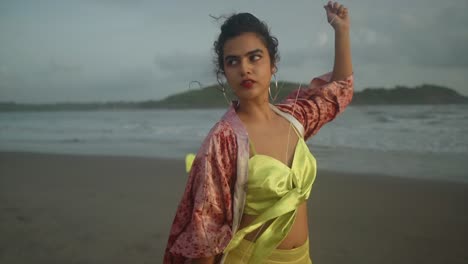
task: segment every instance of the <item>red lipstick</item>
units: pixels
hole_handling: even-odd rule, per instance
[[[245,80],[241,82],[241,86],[243,86],[245,88],[251,88],[253,86],[254,82],[255,81],[249,80]]]

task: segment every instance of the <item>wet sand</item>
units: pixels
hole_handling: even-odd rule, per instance
[[[170,227],[185,185],[186,178],[183,161],[148,158],[23,153],[18,152],[0,152],[0,263],[74,263],[78,264],[103,263],[161,263]],[[310,246],[313,263],[326,263],[468,263],[468,184],[371,175],[324,171],[319,169],[309,202]]]

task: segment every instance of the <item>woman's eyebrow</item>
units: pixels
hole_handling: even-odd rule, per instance
[[[264,52],[260,49],[256,49],[251,51],[250,51],[244,54],[244,56],[247,56],[258,53],[262,53]],[[234,55],[227,55],[225,58],[225,60],[228,59],[238,58],[240,56]]]
[[[250,51],[245,54],[244,56],[252,55],[253,54],[258,53],[262,53],[264,52],[260,49],[257,49]]]

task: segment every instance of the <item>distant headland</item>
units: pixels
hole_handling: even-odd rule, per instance
[[[111,102],[76,103],[72,102],[44,104],[26,104],[11,102],[0,102],[0,112],[21,111],[84,111],[107,110],[133,110],[156,109],[196,109],[225,108],[227,103],[217,84],[199,89],[193,89],[169,96],[161,100],[152,100],[137,102],[127,102],[123,101]],[[411,105],[444,104],[468,104],[468,98],[447,87],[427,84],[414,87],[398,86],[389,89],[381,88],[367,88],[362,91],[355,92],[351,105]],[[300,84],[292,82],[279,82],[277,86],[281,87],[277,102],[290,92],[298,88]]]

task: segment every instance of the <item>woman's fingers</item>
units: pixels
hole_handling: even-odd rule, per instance
[[[333,7],[335,11],[339,8],[340,4],[338,2],[334,2],[333,5]]]
[[[341,5],[338,7],[337,14],[340,15],[343,13],[344,9],[345,9],[343,5]]]
[[[338,12],[338,16],[342,17],[342,18],[346,16],[348,12],[348,9],[344,7],[340,8]]]
[[[339,2],[328,1],[327,6],[329,10],[338,15],[342,16],[345,12],[346,8],[341,4],[337,3]]]
[[[346,8],[344,8],[343,12],[342,17],[345,17],[348,13],[348,9]]]
[[[335,15],[336,16],[339,18],[344,19],[346,18],[348,14],[348,10],[345,6],[334,1],[328,1],[328,3],[323,7],[327,10],[327,14],[329,22],[334,20]]]

